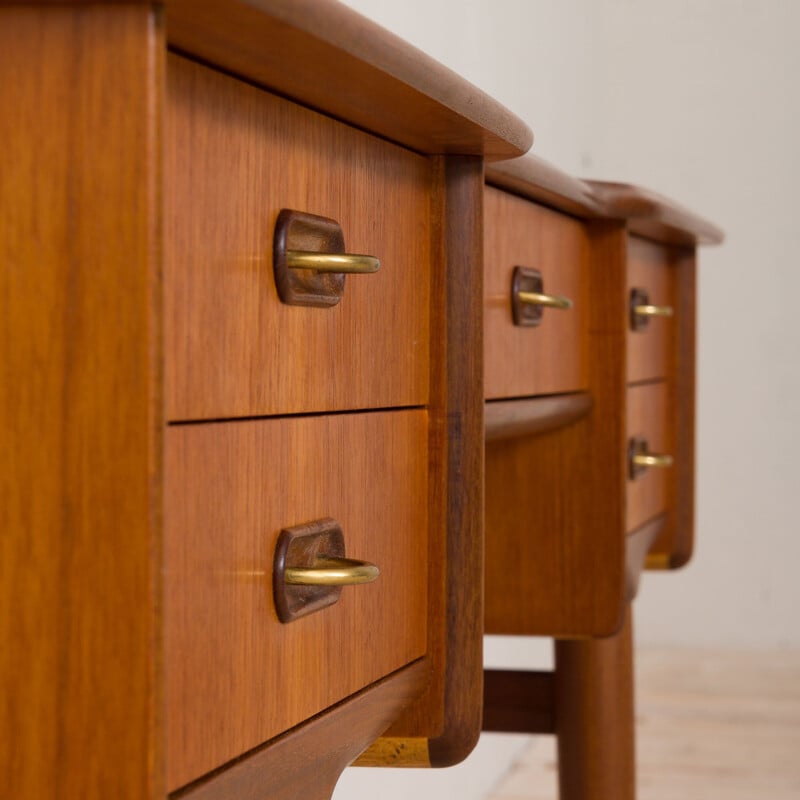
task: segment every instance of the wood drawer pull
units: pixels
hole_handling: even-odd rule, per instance
[[[291,269],[312,269],[320,272],[346,274],[367,274],[376,272],[380,267],[380,260],[374,256],[355,254],[324,253],[310,251],[286,250],[286,266]]]
[[[651,304],[648,293],[644,289],[632,288],[630,295],[630,324],[633,331],[645,329],[651,317],[671,317],[675,314],[672,306]]]
[[[573,304],[571,299],[561,296],[551,295],[544,293],[543,276],[539,270],[525,267],[516,266],[512,274],[511,294],[512,312],[513,321],[516,326],[531,327],[539,325],[542,321],[544,308],[550,308],[565,310],[572,308]]]
[[[566,297],[549,295],[535,292],[518,292],[519,299],[522,303],[557,309],[566,310],[573,308],[573,301]]]
[[[273,565],[273,590],[276,612],[281,622],[287,623],[320,610],[337,602],[344,586],[369,583],[377,579],[380,573],[378,567],[368,562],[345,557],[344,534],[338,522],[330,518],[324,518],[282,530],[278,538]]]
[[[354,559],[322,556],[317,559],[311,567],[287,567],[283,576],[286,583],[296,585],[319,586],[344,586],[370,583],[379,577],[380,572],[377,566],[368,562]]]
[[[631,479],[636,479],[648,469],[652,467],[657,468],[670,468],[673,464],[673,457],[668,454],[653,453],[649,451],[647,440],[641,437],[635,437],[631,439],[629,446],[629,475]]]
[[[338,304],[343,297],[346,274],[367,274],[376,272],[381,266],[378,258],[368,255],[348,254],[346,250],[343,230],[336,220],[289,209],[282,209],[277,217],[273,240],[273,270],[278,296],[283,304],[325,308]]]

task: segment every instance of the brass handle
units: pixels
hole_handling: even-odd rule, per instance
[[[660,468],[667,468],[673,466],[673,457],[667,454],[651,453],[649,450],[647,440],[642,437],[634,437],[630,440],[628,449],[629,465],[629,476],[631,480],[635,480],[651,467]]]
[[[674,312],[672,306],[662,306],[646,304],[639,305],[635,305],[632,310],[635,315],[642,317],[672,317]]]
[[[519,291],[517,294],[518,300],[525,304],[564,310],[572,309],[573,305],[572,300],[566,297],[560,296],[549,295],[537,292]]]
[[[632,461],[635,466],[646,468],[652,467],[663,468],[671,467],[673,464],[673,456],[666,454],[658,454],[646,452],[647,453],[637,453],[632,456]]]
[[[373,256],[356,254],[338,253],[326,253],[296,250],[286,250],[286,266],[291,269],[312,269],[318,272],[345,274],[367,274],[376,272],[380,267],[380,260]]]
[[[341,557],[327,557],[321,556],[316,559],[313,567],[286,567],[284,573],[284,581],[289,584],[315,586],[343,586],[369,583],[377,579],[380,573],[377,566],[368,562]]]

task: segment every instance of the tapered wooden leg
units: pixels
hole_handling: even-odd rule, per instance
[[[635,777],[634,695],[631,610],[629,605],[622,628],[616,636],[603,640],[561,641],[556,642],[556,724],[558,747],[560,800],[635,800]]]

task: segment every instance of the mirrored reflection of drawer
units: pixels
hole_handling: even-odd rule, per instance
[[[589,282],[588,239],[583,224],[577,220],[488,186],[485,190],[484,276],[485,350],[485,397],[489,399],[569,392],[588,389],[586,356],[589,319],[587,289]],[[571,300],[571,309],[541,306],[540,320],[534,325],[515,324],[513,305],[515,267],[537,272],[541,277],[541,289],[518,282],[518,290]]]
[[[211,419],[350,409],[423,405],[428,401],[428,358],[431,237],[431,169],[429,160],[173,54],[168,59],[165,135],[165,328],[167,415],[170,420]],[[341,227],[346,252],[376,256],[382,264],[376,273],[346,276],[341,300],[331,308],[288,305],[279,300],[273,269],[273,238],[276,221],[282,208],[332,219]]]
[[[668,463],[674,457],[674,437],[669,420],[670,406],[670,392],[668,383],[660,382],[627,388],[627,425],[629,448],[629,475],[627,483],[626,527],[629,532],[654,516],[668,509],[671,502],[670,494],[675,466]],[[664,457],[661,461],[649,466],[634,467],[635,478],[631,474],[632,449],[641,454]]]
[[[422,410],[401,411],[171,426],[166,435],[165,590],[168,783],[172,791],[286,730],[426,653],[427,585],[427,414]],[[272,564],[280,530],[328,517],[335,519],[343,530],[346,556],[371,562],[381,570],[375,583],[344,587],[337,602],[286,624],[278,621],[272,590]]]
[[[628,241],[628,261],[627,266],[629,302],[631,308],[627,340],[627,376],[629,383],[665,377],[670,374],[675,356],[675,333],[680,311],[676,306],[677,298],[673,266],[677,257],[673,249],[632,235]]]

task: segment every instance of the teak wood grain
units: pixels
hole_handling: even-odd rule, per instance
[[[426,154],[484,155],[488,159],[514,158],[528,150],[534,137],[528,127],[505,108],[459,76],[384,29],[340,3],[313,0],[168,0],[166,7],[167,35],[171,46],[330,115]]]
[[[589,319],[589,241],[584,225],[576,220],[492,187],[485,187],[484,287],[485,317],[485,395],[487,399],[571,392],[588,389],[587,342]],[[544,294],[566,296],[574,302],[573,308],[566,310],[544,308],[542,323],[534,327],[516,326],[512,318],[511,291],[513,270],[517,266],[536,269],[542,274]]]
[[[425,654],[427,639],[427,413],[416,410],[172,426],[166,433],[165,570],[168,787],[174,790],[257,746]],[[347,556],[375,563],[382,572],[374,583],[344,588],[338,603],[287,624],[279,623],[272,597],[272,564],[280,529],[328,517],[335,519],[343,530]]]
[[[592,405],[592,397],[587,391],[569,394],[520,399],[494,401],[485,403],[484,424],[484,436],[486,442],[548,432],[572,423],[590,412]]]
[[[564,641],[556,642],[556,725],[558,744],[559,797],[564,800],[636,800],[633,648],[631,609],[628,605],[620,633],[604,640]]]
[[[624,224],[599,221],[587,223],[592,267],[588,270],[589,322],[588,385],[593,401],[591,412],[571,425],[536,436],[488,442],[486,448],[486,605],[485,624],[487,633],[563,636],[605,636],[617,631],[622,619],[625,558],[625,532],[626,432],[622,410],[625,406],[625,332],[626,319],[624,298],[626,239]]]
[[[646,565],[648,554],[651,550],[653,544],[664,529],[669,516],[665,512],[649,520],[639,528],[629,533],[626,538],[626,599],[630,604],[637,596],[641,574]]]
[[[556,728],[555,703],[555,677],[554,672],[503,670],[484,670],[484,703],[483,730],[493,732],[535,733],[554,733]]]
[[[476,157],[435,158],[434,237],[437,244],[432,286],[431,387],[430,419],[431,429],[430,529],[428,609],[428,654],[433,668],[427,690],[358,763],[446,767],[464,759],[475,746],[481,729],[483,668],[482,664],[483,608],[483,525],[484,471],[482,383],[483,379],[482,272],[483,219],[482,215],[483,165]]]
[[[674,466],[661,479],[666,482],[667,517],[647,559],[648,567],[679,569],[688,562],[693,552],[694,528],[695,347],[696,329],[696,257],[693,247],[651,241],[637,236],[628,236],[628,276],[630,285],[648,289],[654,304],[670,304],[674,310],[673,318],[653,318],[646,329],[628,332],[628,379],[634,381],[663,377],[668,381],[669,393],[665,416]],[[658,295],[650,288],[658,286]]]
[[[431,241],[431,170],[429,160],[172,54],[167,60],[166,175],[165,331],[166,335],[167,414],[170,419],[204,419],[427,404],[428,398],[428,360]],[[348,252],[376,255],[383,264],[376,274],[347,276],[341,303],[330,308],[288,306],[279,301],[272,271],[273,230],[282,207],[335,219],[342,227]]]
[[[330,800],[336,783],[343,771],[364,748],[377,737],[414,697],[418,696],[429,672],[422,662],[416,662],[384,679],[374,686],[337,705],[327,713],[314,718],[271,743],[250,753],[227,768],[204,778],[186,789],[170,795],[171,800],[282,800]]]
[[[646,291],[651,305],[670,306],[674,312],[672,317],[651,317],[645,327],[635,330],[629,325],[627,346],[628,382],[636,382],[668,377],[672,367],[677,339],[676,331],[681,322],[682,311],[676,291],[677,265],[685,255],[685,249],[665,246],[632,235],[628,241],[628,291],[635,288]]]
[[[536,202],[581,218],[594,218],[604,216],[604,209],[597,196],[595,191],[589,184],[566,173],[541,158],[529,153],[519,158],[488,164],[486,170],[486,179],[488,184]]]
[[[696,358],[697,312],[696,258],[695,251],[684,251],[677,270],[677,294],[681,315],[676,331],[677,339],[674,355],[673,378],[674,387],[673,414],[673,443],[675,463],[673,479],[675,512],[661,537],[652,548],[653,553],[669,553],[669,564],[674,570],[683,566],[692,558],[694,543],[695,511]]]
[[[0,7],[0,136],[4,145],[0,178],[0,414],[3,430],[0,451],[0,686],[0,764],[3,796],[18,798],[154,800],[164,797],[161,751],[160,631],[159,598],[161,427],[159,292],[160,230],[160,103],[163,36],[158,17],[147,6]]]
[[[627,426],[629,437],[644,437],[647,441],[649,451],[674,456],[674,436],[672,428],[672,406],[674,399],[671,384],[659,382],[629,387],[627,397]],[[675,465],[666,468],[650,467],[636,478],[627,480],[626,503],[626,531],[633,531],[650,519],[672,507],[673,495],[671,488],[673,484]]]
[[[629,232],[663,243],[689,246],[719,244],[725,239],[722,230],[702,217],[668,198],[650,190],[629,184],[597,181],[587,181],[605,216],[626,220]]]
[[[663,529],[650,551],[648,566],[675,569],[682,567],[691,559],[694,543],[694,514],[695,510],[694,489],[695,451],[695,383],[696,356],[695,351],[696,325],[696,269],[694,252],[684,248],[673,255],[673,268],[675,272],[676,302],[680,310],[675,333],[675,346],[671,355],[670,374],[671,397],[669,411],[669,423],[671,427],[674,464],[670,477],[670,511]]]

